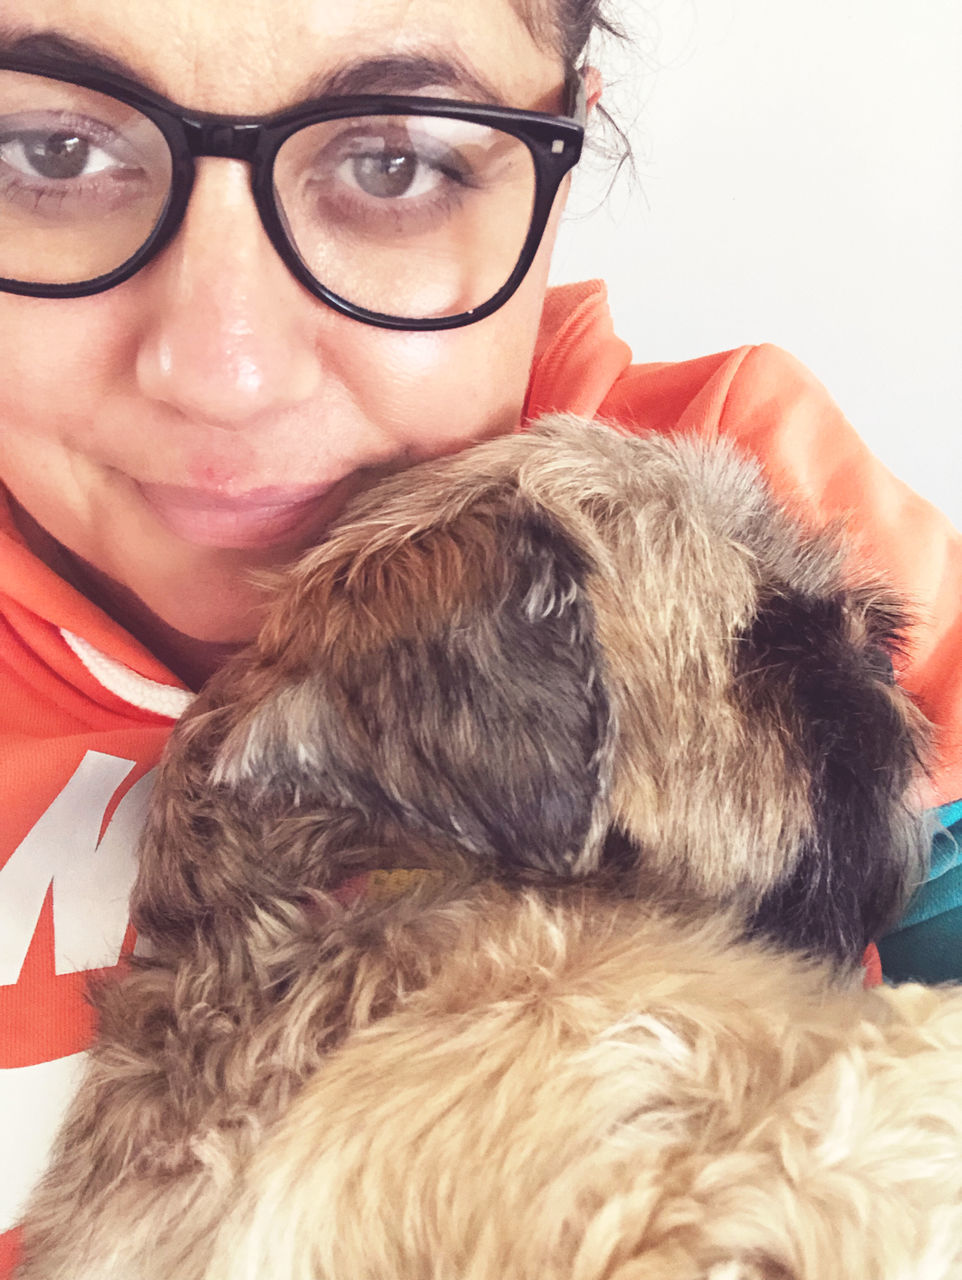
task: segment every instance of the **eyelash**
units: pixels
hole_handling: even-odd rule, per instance
[[[119,135],[101,122],[84,117],[58,114],[54,119],[43,121],[25,121],[13,130],[8,125],[0,135],[0,152],[12,143],[24,146],[26,139],[33,135],[74,134],[85,142],[92,151],[102,151],[114,161],[114,177],[110,177],[111,169],[99,170],[91,175],[81,175],[71,180],[58,180],[46,178],[39,174],[32,178],[7,161],[8,175],[0,174],[0,189],[7,198],[25,204],[31,199],[35,210],[55,199],[62,206],[66,201],[97,200],[102,198],[95,187],[104,187],[104,194],[131,196],[129,188],[122,193],[117,190],[116,171],[129,173],[136,167],[124,163],[116,153],[120,139]]]
[[[463,194],[457,190],[447,190],[444,195],[418,199],[415,207],[410,207],[416,202],[399,199],[378,201],[373,197],[364,198],[346,191],[336,202],[343,220],[356,222],[379,220],[385,225],[385,230],[399,232],[410,231],[412,222],[418,222],[420,230],[427,231],[459,208],[463,202]]]

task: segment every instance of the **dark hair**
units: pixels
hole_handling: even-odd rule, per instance
[[[608,0],[554,0],[554,19],[556,30],[557,43],[567,69],[574,70],[582,65],[588,44],[592,35],[598,32],[620,39],[627,39],[625,31],[610,14]]]
[[[614,0],[512,0],[535,40],[556,50],[561,57],[566,73],[578,72],[587,64],[592,37],[600,36],[628,43],[631,37],[613,15]],[[600,122],[600,129],[589,132],[588,147],[610,170],[609,192],[625,165],[633,173],[634,160],[631,143],[625,126],[601,102],[596,109],[596,117]]]

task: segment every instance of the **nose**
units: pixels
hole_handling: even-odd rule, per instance
[[[136,377],[142,393],[193,420],[217,427],[243,429],[262,417],[280,414],[313,396],[320,378],[315,336],[320,305],[295,281],[277,255],[260,222],[251,193],[248,167],[240,161],[208,157],[198,162],[196,179],[184,221],[173,241],[142,274],[145,309],[136,362]]]

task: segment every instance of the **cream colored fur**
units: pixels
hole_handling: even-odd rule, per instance
[[[824,971],[736,943],[720,920],[693,925],[633,907],[612,913],[589,903],[549,906],[537,897],[481,892],[438,922],[446,943],[457,936],[436,979],[388,1019],[356,1032],[301,1094],[248,1166],[234,1211],[220,1232],[208,1280],[501,1280],[953,1280],[962,1275],[962,993],[910,987],[874,992],[835,989]]]

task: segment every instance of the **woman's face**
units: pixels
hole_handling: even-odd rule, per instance
[[[0,293],[0,480],[41,527],[164,625],[202,640],[224,642],[247,638],[255,622],[251,569],[285,563],[317,537],[348,495],[376,475],[513,428],[519,419],[541,309],[557,208],[534,266],[516,295],[495,315],[459,330],[421,334],[376,329],[337,314],[316,300],[291,277],[260,227],[243,162],[217,158],[200,161],[190,208],[176,239],[140,273],[106,293],[79,299],[35,299]],[[173,0],[145,7],[140,0],[4,0],[0,33],[7,41],[31,32],[52,32],[84,43],[127,65],[129,74],[186,107],[223,113],[266,114],[312,96],[310,85],[353,64],[426,55],[450,64],[451,74],[425,91],[477,101],[465,75],[481,80],[506,105],[549,111],[560,110],[563,70],[557,57],[535,43],[508,0],[247,0]]]

